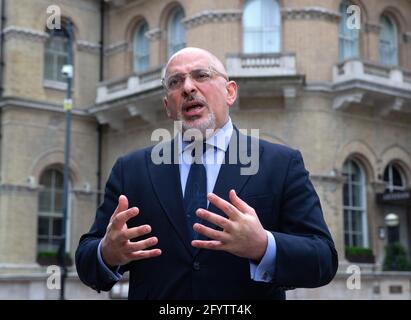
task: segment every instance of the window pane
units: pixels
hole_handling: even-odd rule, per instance
[[[397,37],[397,33],[395,25],[387,16],[382,16],[380,20],[381,31],[380,32],[380,63],[387,65],[397,65],[398,56]]]
[[[62,223],[63,219],[61,218],[53,218],[53,236],[61,236],[62,234]]]
[[[343,186],[343,202],[344,206],[349,206],[351,205],[349,197],[349,186],[346,182]]]
[[[280,9],[277,0],[248,0],[245,4],[243,14],[243,51],[246,53],[262,53],[279,52],[281,44],[281,22]]]
[[[59,171],[57,170],[53,170],[54,178],[54,187],[57,189],[63,190],[64,184],[64,178],[63,174]]]
[[[63,29],[60,31],[55,30],[50,34],[45,46],[44,67],[44,75],[45,79],[64,82],[64,79],[61,74],[61,66],[67,63],[68,47],[67,35]]]
[[[57,190],[55,192],[54,203],[55,207],[54,208],[54,212],[57,213],[62,213],[63,211],[63,191]]]
[[[362,207],[363,203],[362,202],[362,186],[360,185],[352,184],[351,188],[352,192],[352,202],[351,206],[356,207]]]
[[[341,17],[339,25],[339,60],[341,61],[350,58],[359,56],[359,30],[355,29],[349,29],[346,22],[347,22],[348,16],[347,10],[350,4],[346,2],[342,2],[340,6],[340,13]]]
[[[185,33],[185,29],[183,25],[181,20],[185,17],[183,10],[179,8],[171,15],[169,25],[169,50],[168,54],[170,56],[179,50],[186,46]]]
[[[44,190],[39,193],[39,211],[42,212],[50,212],[52,211],[51,204],[51,194],[50,190]]]
[[[393,185],[396,186],[402,187],[403,185],[403,183],[401,175],[398,169],[394,166],[392,166],[392,171]]]
[[[45,217],[39,217],[38,224],[38,235],[41,236],[48,236],[49,234],[49,218]]]
[[[47,170],[41,175],[40,182],[41,185],[47,187],[51,187],[52,181],[52,175],[53,170]]]
[[[148,30],[148,23],[143,23],[137,30],[135,33],[134,42],[134,70],[137,72],[141,72],[147,69],[149,65],[149,40],[145,35]]]

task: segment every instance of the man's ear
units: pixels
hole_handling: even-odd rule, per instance
[[[238,89],[237,85],[235,81],[229,81],[226,86],[227,92],[227,103],[229,106],[233,105],[237,97],[237,89]]]
[[[170,118],[171,115],[169,110],[168,107],[168,101],[166,97],[164,97],[163,100],[163,105],[165,110],[168,117]]]

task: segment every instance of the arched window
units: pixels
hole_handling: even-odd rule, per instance
[[[275,0],[246,0],[243,13],[243,49],[244,53],[271,53],[280,51],[281,41],[281,21],[280,8],[278,2]]]
[[[340,5],[340,13],[341,17],[339,25],[339,61],[342,61],[351,58],[359,56],[359,29],[348,28],[347,23],[348,16],[347,9],[351,5],[348,1],[343,1]]]
[[[142,22],[136,29],[134,34],[133,45],[133,52],[134,72],[141,72],[145,70],[149,67],[149,60],[150,48],[149,39],[145,35],[148,30],[148,25],[146,22]]]
[[[384,171],[384,180],[387,184],[386,191],[390,192],[403,191],[405,190],[406,186],[406,182],[403,174],[398,166],[394,164],[389,164]]]
[[[67,64],[68,58],[68,34],[65,28],[62,25],[61,29],[54,29],[49,32],[49,36],[47,40],[45,45],[44,68],[44,78],[48,80],[60,82],[64,82],[66,81],[61,72],[63,66]]]
[[[182,23],[182,19],[184,19],[185,15],[183,9],[180,7],[174,9],[170,15],[168,23],[168,58],[176,52],[185,47],[186,47],[186,34],[184,26]]]
[[[398,65],[398,40],[397,29],[395,23],[388,16],[384,15],[380,19],[380,24],[381,28],[380,32],[379,43],[380,63],[386,65]]]
[[[62,200],[63,192],[63,174],[59,171],[55,169],[48,169],[40,176],[40,185],[44,188],[39,192],[38,213],[38,252],[57,252],[62,237],[63,219],[63,204]]]
[[[350,159],[345,162],[342,173],[346,178],[343,187],[343,199],[344,221],[344,237],[346,246],[368,247],[368,235],[366,209],[366,181],[364,171],[358,163],[354,160]]]

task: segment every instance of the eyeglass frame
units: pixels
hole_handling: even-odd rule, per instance
[[[205,69],[203,68],[195,69],[185,73],[176,73],[167,77],[163,77],[161,81],[161,82],[163,86],[166,91],[175,91],[182,88],[179,88],[171,90],[168,88],[167,87],[166,82],[166,78],[177,75],[183,75],[184,77],[184,82],[187,76],[188,76],[197,83],[201,83],[192,78],[191,73],[195,71],[199,71],[203,70],[204,71],[208,71],[213,74],[213,73],[224,78],[228,83],[229,79],[228,76],[220,72],[211,66],[209,66],[209,67]],[[211,77],[210,80],[212,79]]]

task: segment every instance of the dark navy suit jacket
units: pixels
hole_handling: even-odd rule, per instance
[[[162,251],[162,255],[154,258],[132,262],[120,268],[120,272],[130,271],[129,299],[285,299],[285,290],[297,287],[313,288],[327,284],[332,280],[337,270],[338,260],[333,241],[323,218],[320,202],[306,171],[300,152],[284,146],[259,141],[259,171],[253,175],[240,175],[240,169],[248,166],[240,163],[230,164],[228,160],[229,151],[233,143],[232,139],[226,154],[226,161],[221,167],[214,190],[215,194],[227,200],[230,189],[234,189],[241,198],[254,208],[264,228],[274,234],[277,250],[274,278],[272,283],[251,281],[249,260],[224,252],[193,248],[190,244],[189,232],[185,218],[178,163],[157,165],[152,162],[150,154],[152,147],[133,152],[118,159],[113,168],[106,185],[104,201],[97,211],[95,221],[89,232],[82,236],[76,254],[76,265],[80,279],[87,285],[97,290],[110,290],[115,283],[102,269],[98,261],[97,252],[98,244],[105,233],[108,222],[118,203],[118,198],[122,193],[128,197],[130,207],[137,206],[141,213],[127,223],[129,227],[147,224],[152,225],[152,233],[148,236],[157,236],[159,240],[158,246]],[[226,216],[211,204],[208,210]]]

